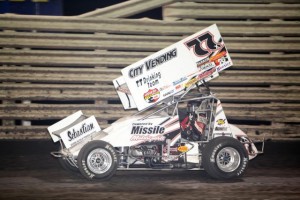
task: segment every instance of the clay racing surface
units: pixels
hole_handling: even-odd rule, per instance
[[[87,181],[79,174],[71,174],[63,170],[59,165],[56,159],[50,156],[49,152],[57,149],[59,147],[51,141],[0,141],[0,199],[10,200],[11,199],[25,200],[38,199],[70,199],[74,200],[89,199],[153,199],[157,200],[162,199],[167,200],[172,199],[300,199],[300,142],[266,142],[265,154],[260,156],[251,162],[244,177],[238,180],[224,181],[219,181],[209,178],[204,171],[119,171],[110,181],[103,182],[99,181]]]

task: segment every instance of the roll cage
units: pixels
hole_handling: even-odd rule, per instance
[[[172,96],[166,99],[160,104],[158,106],[154,106],[146,110],[141,111],[135,114],[136,115],[144,115],[144,116],[139,120],[143,120],[156,117],[163,117],[168,116],[173,117],[177,115],[180,119],[183,112],[181,107],[179,109],[179,104],[183,103],[187,103],[191,102],[198,103],[199,107],[203,106],[198,112],[205,113],[207,118],[207,127],[205,131],[205,135],[204,140],[198,142],[207,142],[213,138],[213,127],[216,107],[216,103],[220,100],[211,92],[209,87],[207,83],[201,80],[201,85],[198,84],[192,85],[182,92],[178,94]],[[185,97],[196,88],[198,92],[198,97],[189,98]],[[148,112],[151,108],[154,109],[159,109],[151,113],[145,115],[144,113]],[[201,86],[205,87],[206,91],[201,90]],[[205,102],[205,105],[200,103]]]

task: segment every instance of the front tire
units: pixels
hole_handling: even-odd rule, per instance
[[[203,151],[203,166],[206,172],[212,177],[216,179],[229,179],[241,177],[244,173],[248,165],[249,157],[248,159],[248,154],[246,150],[242,144],[237,140],[230,137],[223,136],[212,139],[206,146]]]
[[[102,141],[93,141],[84,145],[80,151],[77,159],[78,165],[79,170],[84,177],[91,180],[92,179],[96,178],[97,179],[108,179],[112,177],[115,173],[118,165],[118,157],[116,152],[112,145],[106,142]]]

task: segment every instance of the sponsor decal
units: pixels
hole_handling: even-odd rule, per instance
[[[165,127],[164,127],[160,125],[154,125],[151,123],[133,123],[132,126],[131,135],[132,135],[130,139],[132,141],[163,141],[165,140],[165,136],[162,135],[165,133]]]
[[[186,146],[179,146],[178,149],[179,152],[187,152],[188,151],[188,147]]]
[[[227,63],[228,62],[228,58],[225,56],[221,58],[217,61],[222,65],[223,65]]]
[[[144,70],[144,69],[148,71],[155,68],[156,67],[162,64],[171,60],[176,57],[177,57],[177,49],[175,48],[153,59],[150,59],[144,62],[145,63],[129,70],[128,73],[128,74],[130,78],[134,78],[143,74]]]
[[[160,97],[160,93],[158,89],[156,88],[152,89],[149,89],[148,92],[144,93],[144,100],[148,103],[155,103]]]
[[[227,127],[218,126],[214,129],[217,131],[227,131]]]
[[[221,65],[217,67],[217,69],[219,72],[229,67],[229,65],[230,67],[232,63],[230,62],[226,62],[225,64],[221,64]]]
[[[131,141],[163,141],[165,140],[165,136],[161,135],[133,135],[130,140]]]
[[[163,91],[171,87],[171,85],[167,85],[160,87],[160,89],[158,90]]]
[[[93,123],[88,124],[84,123],[83,123],[80,129],[77,129],[77,130],[73,128],[73,130],[72,131],[68,131],[67,136],[68,134],[69,141],[72,141],[80,136],[85,134],[95,129],[93,128],[95,127]]]
[[[195,76],[192,78],[186,83],[185,83],[184,87],[187,88],[201,80],[213,75],[214,72],[216,72],[216,68],[211,68],[213,69],[210,69],[202,73],[197,76]]]
[[[215,42],[214,37],[214,35],[208,31],[186,42],[185,43],[186,47],[190,50],[192,49],[195,55],[199,57],[202,57],[207,56],[213,52],[214,52],[222,48],[223,48],[224,44],[221,43],[223,42]]]
[[[185,85],[185,88],[187,88],[196,83],[199,79],[195,76],[196,77],[191,78]]]
[[[83,141],[87,137],[95,132],[100,131],[101,129],[95,117],[94,116],[90,116],[92,117],[87,118],[80,122],[79,122],[71,127],[60,134],[62,140],[66,148],[69,148]]]
[[[226,132],[228,131],[228,128],[225,123],[226,123],[226,119],[218,119],[217,121],[216,119],[217,126],[216,124],[215,131],[219,131]]]
[[[175,88],[176,90],[180,90],[182,86],[181,84],[177,85]]]
[[[161,72],[153,72],[153,73],[147,76],[140,79],[136,80],[136,83],[137,87],[144,86],[142,85],[147,85],[148,87],[149,88],[154,87],[154,86],[159,84],[159,80],[160,80],[162,76],[161,77]]]
[[[228,60],[227,56],[223,56],[225,57],[222,57],[214,61],[214,62],[216,66],[223,65],[230,63],[230,64],[232,63],[228,62],[229,58]]]
[[[176,57],[177,57],[177,50],[176,48],[171,50],[170,51],[163,54],[154,59],[151,59],[145,62],[146,69],[149,70],[168,61]]]
[[[225,51],[223,51],[219,53],[214,56],[213,56],[209,59],[211,63],[212,62],[213,62],[225,56],[226,56],[227,52]]]
[[[129,73],[129,77],[132,78],[134,78],[138,76],[143,74],[144,64],[140,65],[134,68],[130,69],[128,73]]]
[[[173,146],[172,145],[169,149],[170,150],[170,154],[174,155],[178,154],[178,148]],[[168,151],[168,147],[166,145],[163,149],[163,153],[167,153]]]
[[[163,134],[165,131],[165,127],[163,127],[159,125],[154,126],[152,125],[148,126],[150,125],[133,124],[131,132],[131,134]]]
[[[133,123],[132,126],[131,133],[132,137],[131,135],[130,141],[165,141],[166,137],[162,135],[165,133],[165,127],[164,127],[160,125],[154,125],[151,123]]]
[[[174,90],[171,90],[163,94],[163,97],[170,95],[174,93]]]
[[[227,119],[219,119],[216,121],[219,126],[224,125],[226,120]]]
[[[173,86],[177,85],[181,83],[186,80],[187,80],[187,77],[181,77],[180,79],[173,82]]]
[[[201,80],[210,76],[216,71],[216,68],[212,68],[212,69],[206,71],[198,75],[197,79],[200,80]]]
[[[204,64],[199,67],[201,71],[206,71],[210,69],[215,67],[216,66],[214,62],[212,62]]]
[[[209,57],[205,58],[197,62],[197,67],[198,67],[208,62],[209,62]]]

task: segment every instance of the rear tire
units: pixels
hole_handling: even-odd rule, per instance
[[[58,160],[59,163],[63,169],[69,172],[79,172],[79,169],[75,166],[71,165],[69,161],[68,162],[67,158],[63,157],[59,157]],[[61,152],[61,148],[60,146],[60,150]]]
[[[60,157],[58,159],[59,164],[61,165],[63,169],[69,172],[79,172],[79,169],[76,167],[70,164],[68,160],[66,159],[68,158]]]
[[[113,146],[106,142],[102,141],[93,141],[84,145],[80,151],[77,159],[79,170],[84,177],[91,180],[95,178],[105,180],[111,178],[115,173],[118,166],[118,157],[116,152]]]
[[[203,157],[202,161],[205,171],[212,177],[216,179],[231,179],[241,177],[244,173],[247,168],[249,159],[248,154],[246,150],[242,144],[237,140],[230,137],[223,136],[212,139],[206,146],[203,151]]]

